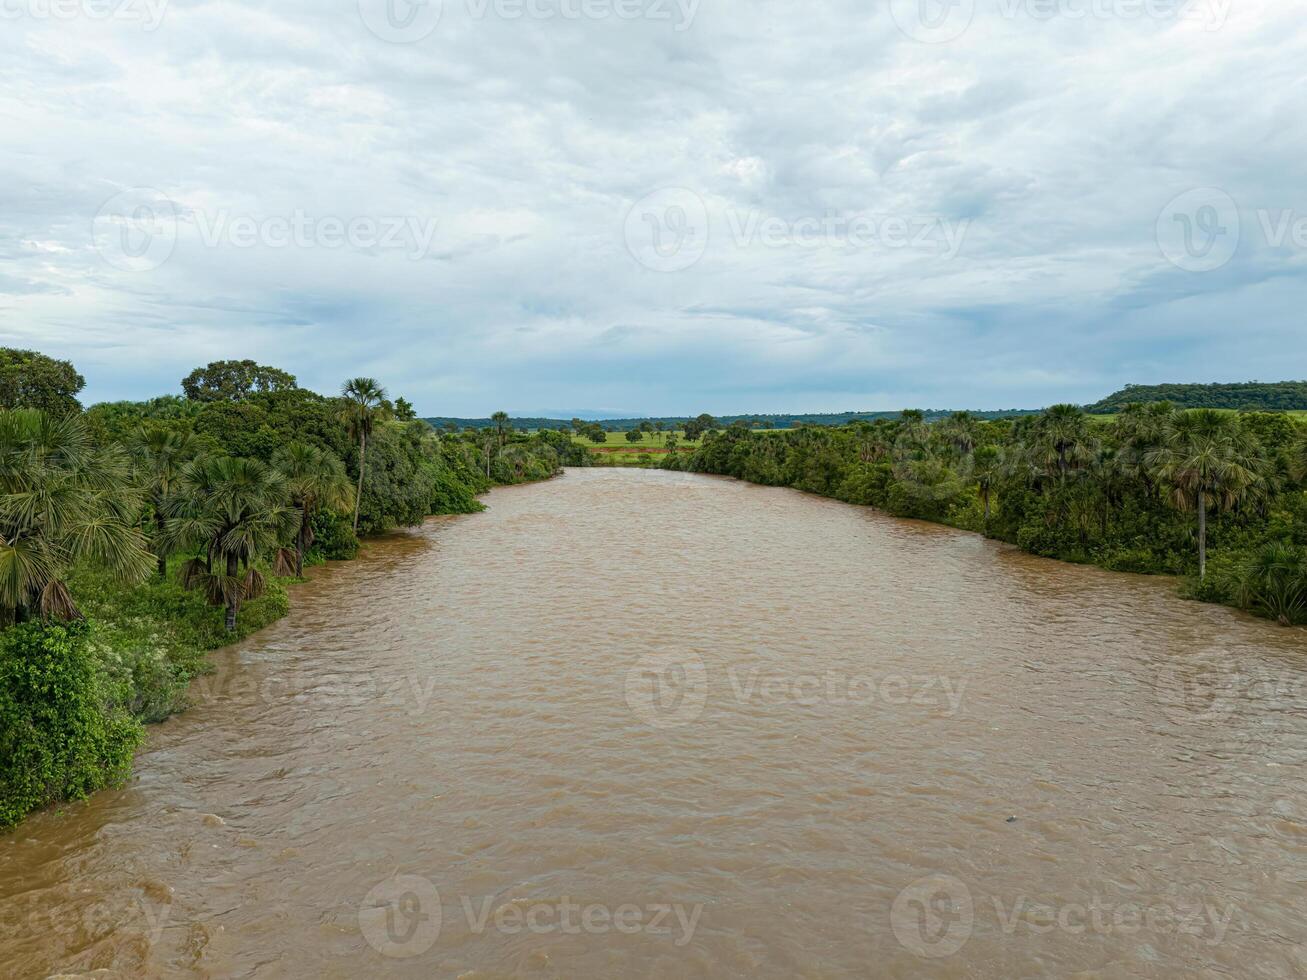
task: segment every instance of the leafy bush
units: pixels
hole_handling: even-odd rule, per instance
[[[435,460],[429,466],[433,487],[430,514],[463,514],[476,513],[486,508],[476,499],[475,487],[460,479],[448,465],[441,460]]]
[[[359,540],[352,528],[349,518],[330,510],[321,510],[314,513],[311,519],[314,541],[306,557],[310,563],[319,563],[325,560],[350,560],[356,557],[359,547]]]
[[[81,798],[102,787],[119,784],[129,776],[133,754],[142,737],[141,725],[122,708],[112,705],[116,699],[105,688],[87,643],[88,626],[78,623],[50,626],[31,623],[13,627],[0,635],[0,827],[11,827],[29,812],[54,802]]]
[[[1294,625],[1307,621],[1307,550],[1286,541],[1266,544],[1244,559],[1236,570],[1234,593],[1240,606],[1285,625]]]
[[[235,633],[226,632],[221,608],[208,605],[201,593],[183,588],[176,579],[177,559],[165,580],[154,579],[137,587],[118,586],[101,573],[87,569],[80,570],[71,583],[88,617],[88,649],[106,685],[105,693],[114,705],[147,722],[157,722],[186,707],[189,679],[209,669],[205,652],[227,645],[274,622],[289,611],[289,596],[283,584],[268,576],[264,595],[241,604]]]

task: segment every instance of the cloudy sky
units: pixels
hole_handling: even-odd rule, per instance
[[[85,402],[170,392],[195,364],[246,356],[290,370],[307,387],[333,392],[345,376],[371,374],[429,415],[730,413],[928,407],[1004,408],[1092,400],[1128,382],[1306,378],[1307,32],[1298,4],[1258,0],[427,0],[0,0],[0,341],[72,359],[88,379]]]

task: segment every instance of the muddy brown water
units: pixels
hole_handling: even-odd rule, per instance
[[[108,975],[248,977],[770,977],[1295,976],[1307,972],[1307,647],[1304,634],[1175,597],[1171,583],[1040,560],[975,536],[788,491],[705,477],[626,470],[575,470],[550,483],[492,491],[486,514],[440,519],[368,546],[358,561],[316,569],[283,621],[215,657],[216,673],[196,683],[196,708],[152,730],[129,786],[31,819],[0,842],[0,976],[110,971]]]

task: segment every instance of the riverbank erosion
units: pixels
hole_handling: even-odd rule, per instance
[[[77,805],[36,814],[0,844],[0,961],[19,976],[105,969],[144,976],[336,975],[497,976],[523,972],[574,977],[864,977],[871,962],[880,976],[1184,975],[1295,976],[1304,970],[1303,746],[1307,744],[1307,684],[1298,634],[1220,606],[1183,602],[1166,581],[1047,560],[968,533],[792,491],[699,474],[587,468],[559,480],[490,490],[485,514],[442,517],[372,543],[354,560],[316,568],[281,620],[212,656],[217,670],[192,686],[203,706],[154,728],[130,782]],[[923,923],[923,906],[951,913]]]

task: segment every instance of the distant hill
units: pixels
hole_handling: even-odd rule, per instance
[[[1098,414],[1110,414],[1133,402],[1146,402],[1169,401],[1180,408],[1204,408],[1278,410],[1307,410],[1307,381],[1287,381],[1275,383],[1250,382],[1242,383],[1130,385],[1096,403],[1085,407],[1088,412]]]
[[[737,420],[748,422],[771,423],[771,428],[780,429],[790,428],[799,423],[833,426],[842,425],[855,420],[872,420],[897,417],[900,413],[896,411],[868,412],[851,411],[842,413],[729,415],[716,417],[719,425],[726,426]],[[636,428],[641,422],[662,423],[669,429],[681,427],[695,416],[680,416],[597,420],[599,426],[615,432],[623,432]],[[451,423],[462,429],[493,428],[493,422],[488,418],[473,419],[465,418],[436,417],[425,420],[438,430]],[[520,418],[515,417],[510,420],[514,428],[531,430],[547,428],[560,429],[570,425],[570,419]],[[1012,409],[996,411],[976,411],[971,414],[979,418],[992,419],[1037,414],[1038,409]],[[925,410],[926,419],[931,422],[948,416],[952,410]]]

